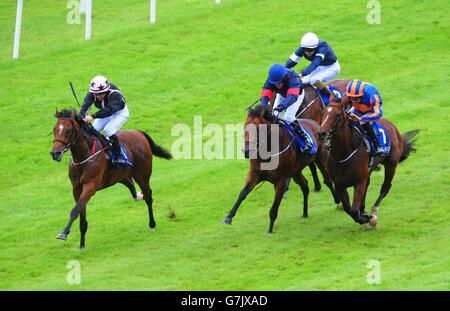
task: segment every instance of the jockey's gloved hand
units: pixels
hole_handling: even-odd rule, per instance
[[[280,104],[281,105],[279,105],[273,109],[273,111],[280,112],[286,109],[286,107]]]

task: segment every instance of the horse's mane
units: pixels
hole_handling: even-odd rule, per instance
[[[261,115],[262,112],[263,114],[264,119],[268,121],[273,123],[275,120],[271,112],[271,109],[266,105],[259,104],[253,108],[248,110],[248,116],[251,117],[257,117]]]
[[[57,115],[58,119],[62,119],[60,118],[66,119],[70,119],[72,118],[72,114],[75,114],[76,118],[76,120],[79,116],[76,111],[75,109],[65,109],[63,110],[58,112]]]
[[[256,106],[255,107],[248,110],[248,116],[255,117],[260,116],[260,115],[266,108],[266,106],[260,104]]]

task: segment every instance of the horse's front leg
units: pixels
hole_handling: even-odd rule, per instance
[[[272,206],[270,210],[270,222],[268,234],[272,234],[275,220],[276,220],[280,203],[282,199],[285,188],[285,184],[286,180],[285,178],[281,178],[278,182],[274,184],[275,190],[275,198]]]
[[[81,213],[80,222],[80,229],[81,235],[80,244],[80,248],[84,248],[85,244],[85,235],[87,231],[86,209],[86,205],[90,198],[95,194],[96,188],[96,184],[92,182],[88,184],[83,184],[81,193],[75,206],[70,213],[70,218],[68,223],[61,233],[56,237],[59,239],[66,240],[67,236],[70,232],[71,227],[73,223],[78,217]]]
[[[343,206],[344,211],[350,216],[351,216],[354,221],[358,223],[359,223],[359,218],[354,216],[356,215],[351,211],[349,195],[347,190],[345,189],[347,188],[341,188],[338,186],[337,185],[335,190],[341,201]]]
[[[365,206],[365,199],[367,187],[367,180],[363,180],[363,181],[355,186],[354,189],[353,204],[352,202],[351,213],[353,214],[353,218],[359,223],[362,224],[366,223],[370,221],[370,217],[369,215],[361,214],[360,211],[361,206]]]
[[[225,224],[230,224],[232,223],[232,219],[236,214],[237,211],[239,207],[242,202],[253,189],[260,181],[259,177],[255,176],[256,175],[251,172],[250,171],[247,177],[246,184],[239,194],[238,198],[233,207],[229,212],[227,216],[223,219],[222,223]]]

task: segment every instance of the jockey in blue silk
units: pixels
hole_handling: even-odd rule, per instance
[[[330,101],[335,101],[336,98],[330,90],[325,82],[332,80],[340,73],[340,65],[334,52],[327,42],[320,40],[315,33],[310,32],[301,37],[300,47],[293,53],[285,64],[286,68],[292,68],[297,65],[302,57],[306,58],[308,60],[312,63],[298,74],[304,84],[310,84],[315,86],[321,92],[325,95],[330,97]]]
[[[303,86],[295,71],[286,68],[280,64],[275,64],[270,67],[268,77],[263,87],[260,101],[262,105],[268,105],[273,98],[274,95],[277,95],[273,108],[273,114],[277,117],[290,123],[293,127],[297,135],[302,139],[306,146],[300,151],[305,152],[310,151],[312,147],[308,139],[305,131],[297,120],[296,115],[304,96],[299,96],[303,91]]]
[[[119,140],[116,134],[117,131],[125,124],[129,117],[129,112],[122,94],[118,88],[114,85],[109,83],[105,77],[101,76],[96,76],[91,81],[89,91],[85,97],[84,101],[80,110],[80,114],[85,122],[93,122],[93,126],[99,133],[102,129],[111,142],[117,158],[113,160],[113,164],[120,165],[125,165],[126,163],[121,154]],[[90,115],[87,114],[93,104],[100,110]],[[100,135],[98,137],[103,144],[105,139]]]
[[[372,125],[373,123],[381,120],[383,114],[381,106],[382,106],[382,99],[376,87],[368,83],[366,83],[360,80],[353,80],[346,86],[346,93],[342,101],[343,105],[351,105],[351,109],[349,111],[351,118],[359,122],[369,135],[375,146],[375,155],[386,155],[386,150],[382,148],[374,129]]]

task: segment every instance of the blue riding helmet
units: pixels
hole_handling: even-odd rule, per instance
[[[286,76],[287,71],[285,67],[283,65],[279,64],[275,64],[270,67],[269,72],[268,79],[269,83],[274,84],[278,84],[282,83],[283,78]]]

